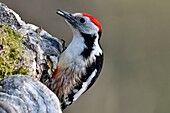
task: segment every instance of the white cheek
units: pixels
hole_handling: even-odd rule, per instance
[[[99,29],[95,24],[91,23],[87,25],[86,25],[84,29],[82,29],[83,33],[90,34],[94,34],[98,32],[99,30]]]

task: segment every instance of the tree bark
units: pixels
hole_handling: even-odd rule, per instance
[[[0,3],[0,77],[5,79],[0,81],[0,112],[3,113],[57,113],[61,113],[60,104],[58,99],[55,94],[51,91],[43,84],[39,81],[42,75],[46,75],[51,76],[56,69],[57,61],[59,55],[64,49],[64,43],[63,41],[52,36],[43,29],[31,24],[26,23],[22,21],[19,15],[2,3]]]

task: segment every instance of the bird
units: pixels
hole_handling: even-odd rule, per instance
[[[57,14],[64,18],[66,22],[70,27],[73,33],[73,37],[72,40],[65,50],[62,52],[58,59],[58,63],[56,67],[56,69],[51,78],[51,79],[46,81],[46,86],[50,89],[56,94],[60,101],[61,105],[61,109],[63,110],[68,106],[72,104],[75,101],[83,94],[94,84],[100,73],[103,66],[103,51],[100,44],[100,40],[102,32],[102,27],[98,20],[93,16],[89,14],[85,13],[70,13],[60,9],[57,9]]]

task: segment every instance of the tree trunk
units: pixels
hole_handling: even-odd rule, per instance
[[[64,46],[64,42],[52,36],[43,29],[31,24],[28,24],[21,20],[18,14],[17,14],[12,10],[2,3],[0,3],[0,78],[4,80],[0,81],[1,88],[0,86],[0,112],[3,113],[7,112],[8,113],[61,113],[60,104],[58,99],[55,94],[39,81],[42,76],[48,76],[50,77],[55,70],[57,63],[58,57],[63,50]]]

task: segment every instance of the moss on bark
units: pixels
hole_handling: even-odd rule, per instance
[[[25,38],[20,35],[20,34],[15,31],[10,27],[5,25],[0,25],[0,79],[1,79],[8,75],[21,74],[27,75],[28,73],[28,71],[26,67],[22,66],[18,66],[18,64],[25,58],[22,55],[22,53],[24,49],[22,42],[22,40]]]

